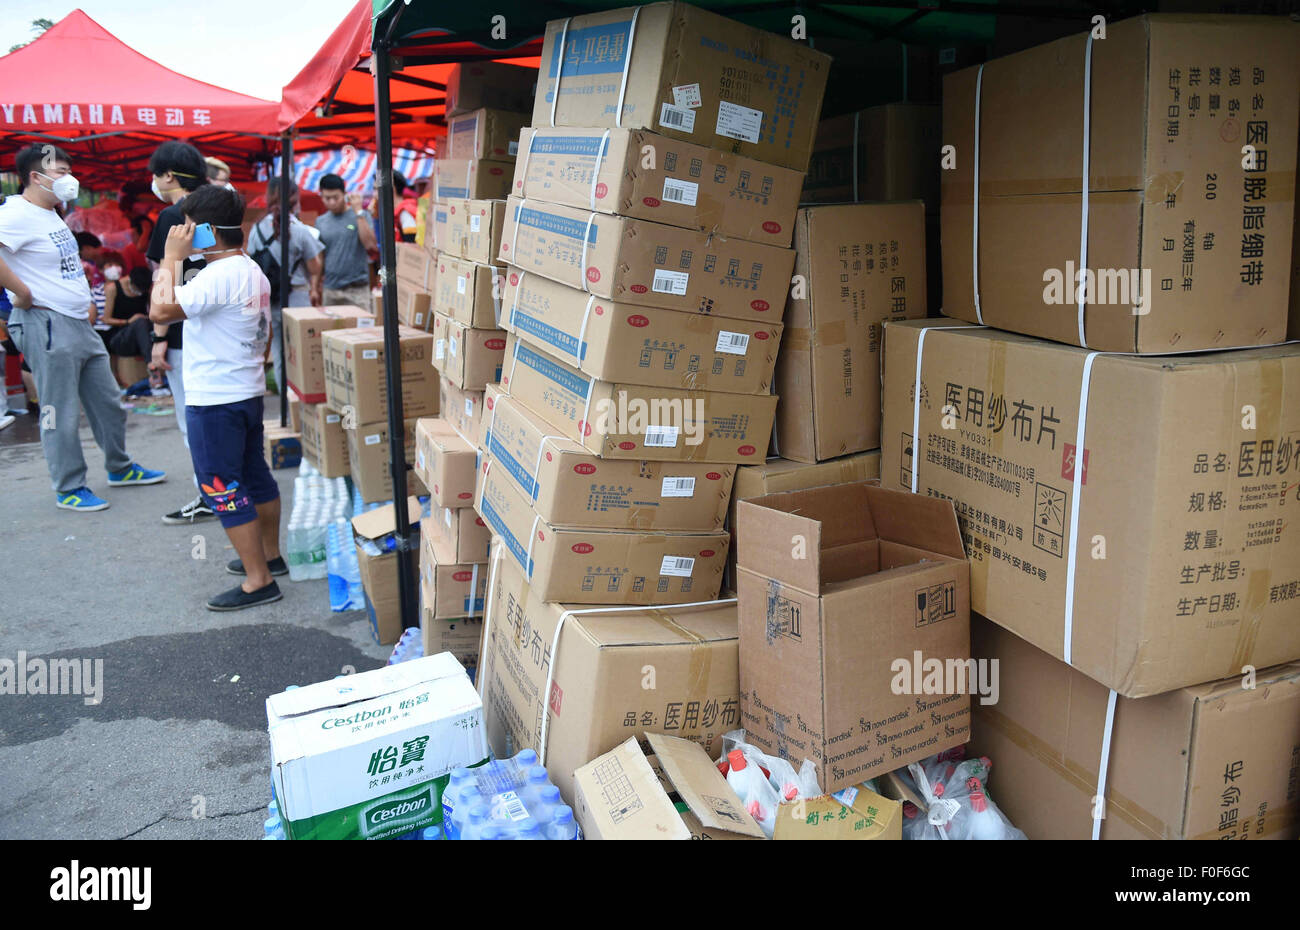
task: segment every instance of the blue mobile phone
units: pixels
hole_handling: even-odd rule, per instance
[[[216,244],[215,237],[211,223],[204,223],[196,225],[192,242],[192,247],[198,250],[210,248]]]

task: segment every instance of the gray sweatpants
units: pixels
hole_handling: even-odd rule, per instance
[[[121,407],[118,388],[103,341],[86,320],[78,320],[46,309],[13,309],[8,326],[11,336],[32,371],[41,403],[40,418],[42,444],[54,491],[64,493],[86,486],[87,469],[79,434],[80,412],[85,409],[96,443],[104,453],[107,472],[124,472],[133,464],[125,449],[125,412]]]

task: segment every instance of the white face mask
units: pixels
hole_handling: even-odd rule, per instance
[[[108,266],[103,269],[103,275],[106,280],[111,281],[116,281],[121,278],[122,270],[119,266]]]
[[[151,189],[155,196],[161,201],[168,204],[170,202],[158,185],[158,181],[155,177],[151,182]]]
[[[41,172],[37,172],[38,175],[51,181],[51,187],[47,188],[42,186],[42,189],[54,194],[59,200],[66,203],[76,199],[79,194],[79,182],[73,175],[68,174],[58,178],[53,178]]]

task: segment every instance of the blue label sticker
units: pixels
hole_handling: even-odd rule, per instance
[[[560,71],[561,51],[558,32],[549,65],[548,77],[555,78],[558,74],[563,78],[573,78],[596,74],[621,73],[624,69],[628,48],[627,41],[632,23],[631,18],[611,23],[576,29],[569,28],[565,37],[562,75]]]
[[[552,361],[516,341],[515,347],[517,360],[538,372],[562,388],[579,397],[586,398],[590,389],[590,380],[571,373]]]
[[[518,224],[561,235],[581,241],[585,235],[589,244],[597,243],[597,225],[587,220],[574,220],[526,207],[517,206],[515,218]]]

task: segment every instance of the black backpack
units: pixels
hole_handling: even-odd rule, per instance
[[[255,227],[259,240],[264,242],[262,247],[253,252],[249,253],[250,258],[257,264],[267,278],[270,285],[270,302],[273,307],[281,307],[280,283],[281,277],[279,261],[279,245],[278,238],[269,242],[263,240],[260,231]]]

